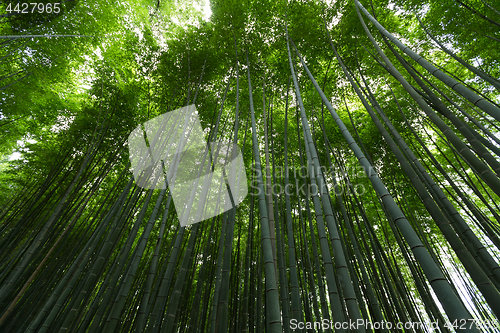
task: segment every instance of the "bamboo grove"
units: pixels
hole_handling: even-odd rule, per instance
[[[222,0],[210,2],[211,18],[202,20],[198,2],[133,1],[117,4],[102,0],[93,5],[70,0],[60,15],[2,15],[0,47],[0,137],[0,231],[0,332],[8,332],[378,332],[498,332],[500,315],[500,94],[500,2],[491,0],[443,1],[238,1]],[[245,164],[248,194],[242,204],[210,219],[181,228],[169,188],[148,190],[137,186],[131,172],[126,138],[134,128],[160,114],[195,104],[208,142],[230,142],[239,145]],[[71,34],[84,37],[20,38],[11,35]],[[21,158],[7,161],[18,142]],[[92,12],[92,24],[81,19]]]

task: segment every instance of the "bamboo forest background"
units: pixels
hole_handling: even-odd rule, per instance
[[[499,332],[500,309],[500,178],[500,63],[500,2],[495,0],[464,0],[212,1],[209,5],[202,2],[133,0],[124,2],[65,0],[60,13],[6,13],[8,1],[1,2],[0,29],[0,328],[2,332],[302,332],[297,323],[333,323],[315,328],[319,332]],[[135,186],[129,164],[127,137],[134,128],[158,115],[192,104],[196,105],[207,140],[238,143],[244,157],[249,193],[240,205],[218,216],[187,227],[180,227],[169,190],[146,190]],[[340,325],[360,321],[394,324],[381,327]]]

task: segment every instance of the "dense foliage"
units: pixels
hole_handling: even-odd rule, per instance
[[[442,0],[234,1],[211,1],[209,19],[201,2],[133,0],[125,2],[68,0],[61,3],[61,13],[6,13],[10,0],[0,4],[0,84],[0,326],[1,332],[291,332],[295,323],[328,320],[339,323],[360,320],[394,323],[394,327],[376,329],[358,325],[355,331],[397,332],[396,323],[424,323],[404,326],[404,332],[453,332],[465,327],[470,332],[495,332],[500,314],[500,105],[500,2],[489,0]],[[134,185],[126,139],[132,130],[149,119],[194,103],[207,140],[238,143],[245,162],[249,194],[240,205],[216,217],[187,227],[180,227],[170,190],[146,190]]]

